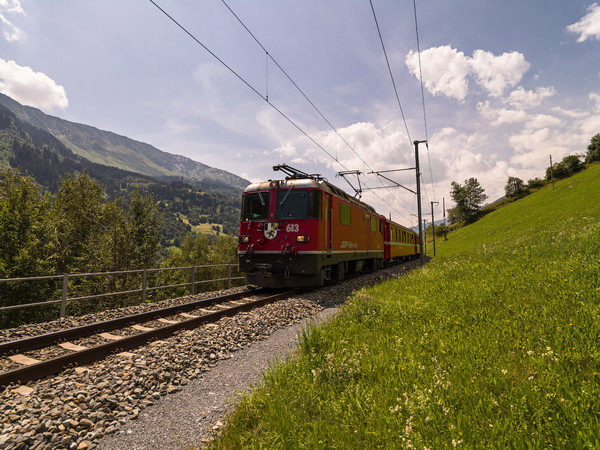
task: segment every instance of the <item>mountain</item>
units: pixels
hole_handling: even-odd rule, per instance
[[[160,180],[168,180],[179,179],[204,190],[230,190],[240,193],[250,182],[229,172],[211,167],[180,155],[170,154],[148,144],[90,126],[67,121],[54,116],[50,116],[35,108],[22,105],[4,94],[0,94],[0,103],[14,113],[20,120],[37,128],[48,132],[59,140],[72,152],[92,162],[150,176]]]
[[[237,233],[239,214],[240,195],[239,188],[204,181],[197,184],[204,185],[208,184],[213,187],[210,192],[204,191],[184,181],[182,177],[165,177],[161,180],[151,176],[93,162],[75,153],[50,133],[21,120],[9,109],[0,104],[0,169],[17,168],[33,177],[43,189],[55,193],[59,186],[60,180],[69,174],[74,175],[84,172],[98,181],[110,201],[120,197],[128,200],[134,190],[139,189],[150,194],[156,199],[159,210],[165,216],[161,232],[163,246],[178,245],[189,231],[205,232],[222,231],[229,234]]]

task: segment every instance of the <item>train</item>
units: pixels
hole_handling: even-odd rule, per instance
[[[281,171],[286,175],[284,179],[271,180],[251,184],[243,191],[238,246],[238,266],[248,284],[271,288],[313,287],[322,285],[331,280],[343,280],[349,273],[375,271],[391,261],[414,259],[419,256],[419,239],[417,233],[377,213],[375,209],[330,183],[318,174],[308,174],[284,164],[272,167],[276,171]]]

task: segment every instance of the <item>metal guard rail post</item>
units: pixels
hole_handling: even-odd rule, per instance
[[[17,282],[26,282],[56,279],[62,279],[61,299],[30,303],[4,306],[0,306],[0,312],[17,309],[34,307],[57,304],[60,304],[60,318],[66,317],[66,308],[67,304],[74,301],[99,298],[116,295],[134,294],[141,293],[141,303],[146,303],[148,292],[171,288],[184,287],[189,287],[191,295],[195,295],[196,291],[196,285],[206,283],[227,281],[227,289],[231,288],[231,284],[233,280],[241,280],[245,278],[241,276],[232,277],[232,263],[224,264],[164,268],[147,268],[134,270],[77,274],[72,274],[66,273],[62,275],[41,276],[0,279],[0,283]],[[137,289],[68,298],[68,289],[69,281],[75,278],[80,278],[98,276],[105,276],[127,274],[142,273],[141,287]],[[172,284],[161,286],[148,287],[148,272],[155,272],[174,271],[176,270],[190,270],[190,282],[184,283]],[[202,280],[196,281],[196,269],[211,268],[215,267],[227,267],[227,277],[207,280]]]

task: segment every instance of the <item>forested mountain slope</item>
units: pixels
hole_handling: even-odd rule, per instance
[[[180,243],[184,235],[191,230],[191,225],[206,223],[219,224],[224,232],[236,233],[239,210],[239,199],[240,189],[228,186],[215,192],[203,192],[197,188],[201,182],[194,186],[181,177],[167,178],[160,180],[149,175],[100,164],[76,154],[51,134],[17,118],[10,110],[0,104],[0,170],[10,168],[18,168],[24,173],[28,173],[43,187],[51,192],[55,192],[59,182],[66,174],[73,174],[85,171],[93,178],[99,181],[104,191],[110,199],[120,197],[129,198],[134,189],[139,188],[153,194],[161,211],[166,213],[161,232],[163,246]]]
[[[47,132],[62,142],[66,148],[94,163],[148,175],[161,180],[177,178],[203,190],[217,190],[240,191],[250,183],[246,180],[229,172],[211,167],[183,156],[171,154],[144,143],[87,125],[70,122],[44,113],[38,109],[22,105],[6,95],[0,94],[0,103],[14,113],[21,121]]]

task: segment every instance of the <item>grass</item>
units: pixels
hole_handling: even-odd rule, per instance
[[[285,362],[276,364],[265,374],[263,386],[242,397],[223,434],[213,445],[217,448],[372,448],[377,447],[440,448],[599,448],[600,440],[600,165],[513,203],[450,235],[448,242],[438,242],[438,257],[422,270],[358,292],[342,309],[335,319],[304,332],[298,353]]]
[[[220,224],[206,223],[201,223],[197,225],[192,225],[189,221],[188,217],[181,213],[177,213],[177,217],[181,219],[183,223],[191,227],[191,231],[197,233],[202,234],[213,235],[217,235],[216,231],[211,226],[218,225],[222,231],[224,225]]]

